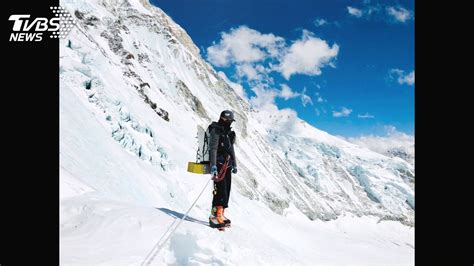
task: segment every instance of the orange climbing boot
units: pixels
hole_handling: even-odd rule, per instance
[[[216,206],[211,209],[211,214],[209,217],[209,221],[210,227],[215,228],[221,228],[225,226],[225,223],[223,217],[223,206]]]

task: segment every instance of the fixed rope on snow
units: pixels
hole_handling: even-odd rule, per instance
[[[179,221],[177,225],[172,229],[177,220],[176,218],[174,221],[168,228],[166,231],[154,246],[150,252],[147,255],[141,265],[151,265],[152,262],[158,253],[160,252],[164,245],[171,237],[180,225],[182,222],[188,215],[191,210],[197,202],[205,190],[209,183],[212,179],[208,179],[207,183],[206,184],[198,196],[189,208],[185,214]],[[170,230],[172,231],[170,232],[166,238],[164,238],[165,236]],[[164,239],[163,241],[161,240]]]

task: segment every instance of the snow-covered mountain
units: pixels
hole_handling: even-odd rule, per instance
[[[185,31],[160,9],[151,5],[145,0],[65,0],[60,2],[78,22],[67,38],[60,43],[60,128],[61,260],[63,264],[139,264],[176,216],[181,215],[191,205],[209,177],[186,172],[187,162],[195,160],[198,128],[204,128],[225,109],[233,110],[237,118],[233,126],[237,134],[236,152],[239,164],[239,173],[233,176],[232,194],[228,214],[235,223],[227,239],[201,224],[206,221],[211,202],[211,186],[190,213],[198,223],[185,223],[156,261],[169,264],[271,264],[276,265],[326,263],[384,264],[387,258],[400,263],[411,264],[413,254],[414,196],[414,166],[401,158],[386,156],[318,130],[286,110],[256,110],[219,76],[213,68],[202,59],[199,51]],[[238,252],[249,255],[244,259]]]

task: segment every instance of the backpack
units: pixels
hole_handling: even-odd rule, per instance
[[[198,127],[198,148],[196,156],[196,162],[198,163],[202,162],[203,163],[209,163],[210,159],[209,156],[209,152],[210,146],[209,148],[210,130],[211,132],[213,125],[214,127],[214,123],[211,123],[207,128],[205,131],[202,127]],[[232,145],[235,143],[235,133],[234,131],[230,131],[227,135]]]
[[[206,130],[199,126],[198,127],[198,149],[196,155],[196,162],[188,162],[188,167],[187,171],[192,173],[201,174],[210,174],[210,163],[209,152],[210,148],[209,145],[210,133],[215,123],[211,123]],[[233,145],[235,142],[235,131],[230,131],[227,135],[229,140]]]
[[[200,125],[198,128],[198,134],[197,139],[198,137],[198,149],[196,155],[196,162],[198,163],[203,162],[207,162],[208,164],[210,160],[209,155],[209,141],[211,126],[213,124],[210,124],[205,131]]]

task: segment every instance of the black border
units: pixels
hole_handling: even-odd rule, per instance
[[[59,265],[59,40],[49,38],[49,33],[44,33],[42,42],[9,42],[13,22],[7,19],[13,14],[30,14],[32,18],[39,17],[52,17],[50,7],[60,5],[58,0],[41,1],[9,1],[4,3],[3,30],[2,68],[4,72],[2,76],[2,138],[3,146],[1,187],[2,201],[2,231],[1,235],[2,249],[0,260],[0,265]]]
[[[472,119],[472,97],[469,96],[472,85],[464,80],[472,77],[471,61],[467,60],[467,55],[472,49],[471,42],[463,39],[470,36],[471,29],[464,32],[463,28],[470,25],[471,11],[470,7],[463,7],[456,3],[426,3],[422,6],[417,0],[415,6],[415,60],[417,73],[415,96],[415,166],[416,176],[415,197],[416,201],[415,220],[415,262],[421,265],[474,265],[472,243],[473,192],[471,167],[472,163],[472,131],[470,127]]]

